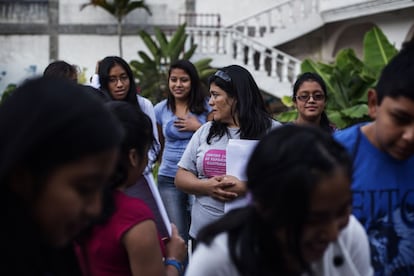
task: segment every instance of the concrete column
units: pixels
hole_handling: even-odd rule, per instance
[[[195,0],[186,0],[185,3],[186,14],[187,13],[195,13]]]
[[[59,0],[49,0],[48,3],[48,22],[49,44],[49,60],[52,61],[57,60],[59,56],[59,50],[58,52],[59,46],[58,38],[59,24]]]

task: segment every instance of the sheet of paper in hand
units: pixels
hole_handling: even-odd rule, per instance
[[[170,221],[158,190],[153,177],[151,174],[145,174],[145,176],[141,177],[136,184],[129,188],[125,191],[127,195],[139,198],[145,202],[154,214],[157,228],[162,238],[167,238],[171,237],[172,230]]]
[[[258,140],[236,139],[229,139],[229,142],[226,148],[226,174],[231,175],[236,177],[242,181],[247,181],[246,171],[246,167],[250,157],[254,149],[258,142]],[[225,203],[224,211],[227,212],[235,208],[239,208],[247,205],[250,201],[250,196],[248,192],[247,195]]]

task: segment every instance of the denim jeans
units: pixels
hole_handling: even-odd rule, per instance
[[[176,225],[179,233],[184,240],[188,243],[189,235],[190,218],[192,203],[194,199],[194,195],[189,195],[177,189],[174,183],[174,178],[160,175],[158,175],[158,187],[161,197],[163,201],[168,215],[172,223]]]

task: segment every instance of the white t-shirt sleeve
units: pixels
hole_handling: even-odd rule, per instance
[[[151,120],[153,129],[153,133],[155,140],[154,144],[153,146],[148,153],[148,156],[149,160],[148,165],[144,173],[149,173],[152,169],[152,167],[156,160],[158,155],[161,148],[159,140],[158,131],[156,123],[155,113],[154,111],[154,107],[150,100],[146,99],[146,98],[139,95],[137,95],[137,99],[138,103],[139,104],[142,111],[147,115],[148,115]]]
[[[186,271],[186,276],[235,276],[239,275],[238,271],[232,262],[229,254],[227,242],[227,233],[222,233],[215,237],[211,244],[207,245],[203,243],[199,243],[194,253],[191,257],[189,264]]]
[[[349,223],[346,229],[342,230],[345,232],[341,235],[341,239],[352,262],[359,274],[364,276],[368,276],[373,275],[374,272],[371,263],[370,247],[369,244],[368,237],[365,230],[359,221],[351,214]]]
[[[143,112],[147,114],[150,118],[152,123],[153,128],[153,132],[154,136],[158,144],[158,131],[157,127],[155,114],[154,107],[151,101],[144,97],[137,95],[138,101],[139,104]]]
[[[93,74],[95,75],[91,75],[93,76],[91,77],[89,85],[97,89],[101,88],[100,87],[99,76],[98,74]]]
[[[352,214],[351,216],[348,225],[342,230],[337,240],[331,243],[321,260],[312,264],[314,274],[322,276],[338,276],[347,275],[358,276],[373,276],[373,269],[371,265],[370,250],[366,233],[362,226]],[[337,263],[335,260],[342,260]]]

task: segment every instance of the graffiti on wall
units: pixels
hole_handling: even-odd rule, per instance
[[[7,71],[7,69],[0,68],[0,97],[4,92],[9,90],[11,86],[12,87],[16,87],[16,83],[19,83],[27,79],[35,76],[38,74],[37,69],[37,65],[32,64],[27,66],[20,75],[18,72],[17,77],[10,72]]]

